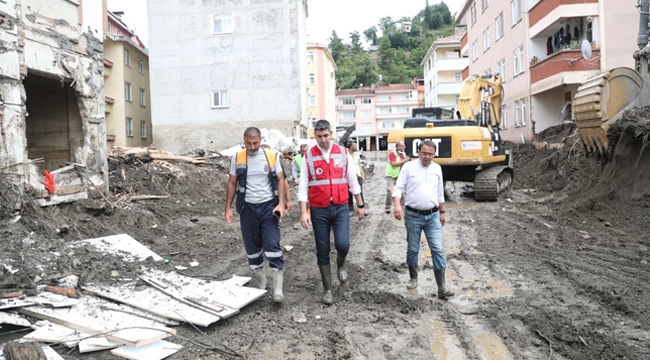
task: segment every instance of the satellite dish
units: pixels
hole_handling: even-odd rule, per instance
[[[587,60],[588,60],[591,58],[592,54],[591,44],[585,38],[581,43],[581,49],[582,57]]]

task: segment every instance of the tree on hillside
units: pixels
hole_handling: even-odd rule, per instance
[[[350,41],[349,50],[351,54],[357,54],[363,52],[362,44],[361,43],[360,39],[360,35],[358,31],[355,31],[350,33]]]
[[[377,35],[377,29],[374,25],[363,32],[364,35],[367,42],[371,43],[371,45],[377,45],[378,36]]]
[[[451,13],[448,7],[444,1],[436,5],[437,12],[441,14],[443,23],[448,25],[453,23],[453,18]]]
[[[378,25],[380,30],[383,32],[384,32],[391,28],[394,28],[394,22],[392,18],[393,17],[387,16],[382,18],[381,18]]]
[[[328,47],[332,55],[334,62],[338,64],[339,60],[341,56],[345,51],[345,46],[341,38],[337,36],[336,32],[332,30],[332,35]]]
[[[429,8],[429,4],[428,0],[426,0],[426,5],[424,11],[424,23],[426,24],[427,28],[429,28],[428,25],[431,24],[432,20],[432,14],[430,6]]]

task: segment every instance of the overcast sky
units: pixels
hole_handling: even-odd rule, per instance
[[[307,20],[308,41],[320,43],[327,45],[332,29],[336,31],[338,36],[346,40],[352,31],[362,32],[372,26],[377,24],[382,17],[389,16],[396,20],[405,16],[412,17],[425,7],[426,0],[407,0],[389,1],[367,0],[309,0],[309,16]],[[123,21],[134,30],[147,47],[148,45],[147,10],[146,0],[108,0],[108,10],[113,11],[124,11]],[[445,0],[453,16],[460,8],[466,0]],[[430,5],[438,4],[441,0],[429,0]]]

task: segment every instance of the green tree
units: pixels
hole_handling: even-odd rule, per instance
[[[428,29],[430,29],[430,26],[429,26],[432,22],[432,18],[431,7],[430,9],[428,0],[426,0],[426,5],[424,11],[424,16],[423,14],[425,26]]]
[[[360,40],[360,35],[358,31],[354,31],[350,33],[350,40],[349,50],[351,54],[357,54],[363,52],[363,49]]]
[[[378,24],[379,28],[382,32],[385,32],[390,29],[395,27],[392,17],[388,16],[387,16],[380,19]]]
[[[368,42],[372,45],[377,45],[378,38],[377,33],[377,29],[374,25],[363,32],[364,35],[367,42]]]
[[[345,51],[345,46],[343,43],[342,39],[337,35],[335,31],[332,31],[332,36],[330,37],[330,41],[328,47],[332,55],[334,62],[338,64],[339,60],[341,56]]]
[[[439,29],[443,24],[443,16],[438,12],[434,12],[432,16],[432,17],[430,25],[430,29]]]

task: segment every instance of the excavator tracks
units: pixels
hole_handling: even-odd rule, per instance
[[[506,189],[512,182],[512,169],[508,166],[492,166],[477,173],[475,177],[474,186],[474,198],[478,201],[496,201],[499,193]]]

